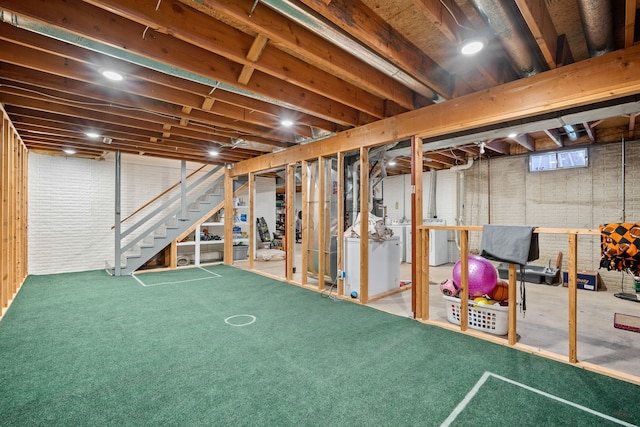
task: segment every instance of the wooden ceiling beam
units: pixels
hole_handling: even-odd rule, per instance
[[[258,60],[268,41],[267,37],[259,33],[254,40],[247,54],[247,60],[254,62]],[[245,63],[238,79],[238,82],[244,85],[248,83],[255,68]]]
[[[574,60],[566,35],[562,34],[558,37],[556,53],[556,64],[558,67],[570,64],[574,62]]]
[[[400,68],[406,71],[446,99],[452,98],[454,81],[451,75],[433,60],[380,18],[376,13],[359,0],[334,0],[328,5],[321,0],[300,0],[306,5],[338,26],[344,31],[363,42],[370,48]]]
[[[212,128],[236,134],[239,130],[244,135],[249,135],[260,138],[268,144],[280,147],[287,147],[295,143],[293,135],[264,127],[259,127],[244,123],[235,121],[209,113],[204,113],[191,115],[192,120],[189,126],[181,125],[186,117],[182,111],[185,107],[154,101],[150,101],[142,97],[131,97],[119,91],[111,91],[107,97],[102,92],[90,91],[91,88],[82,84],[63,79],[63,87],[67,88],[66,95],[55,90],[45,88],[39,80],[30,80],[36,87],[23,86],[25,91],[30,91],[28,96],[45,101],[60,99],[65,96],[71,101],[66,104],[73,106],[92,104],[92,110],[99,112],[105,108],[128,116],[158,123],[164,123],[163,117],[171,117],[178,121],[181,128],[210,133]],[[5,85],[3,89],[5,93],[20,93],[18,88],[12,89],[9,85]],[[208,129],[196,129],[200,126]],[[125,105],[128,101],[132,105]]]
[[[348,152],[364,147],[371,147],[405,139],[414,135],[422,139],[443,137],[448,135],[517,120],[528,121],[554,112],[640,94],[640,44],[628,48],[548,71],[523,79],[448,101],[442,102],[340,133],[333,137],[317,142],[291,148],[281,152],[268,154],[236,164],[231,172],[233,177],[294,162],[331,155],[338,152]]]
[[[89,127],[84,127],[81,123],[77,123],[73,129],[66,127],[60,122],[43,119],[29,118],[29,116],[19,115],[14,115],[12,112],[11,116],[17,128],[35,133],[42,137],[47,137],[51,139],[58,138],[81,141],[88,146],[102,143],[100,139],[92,139],[85,136],[82,129],[92,129]],[[212,145],[214,141],[204,140],[200,141],[196,140],[190,140],[178,137],[169,139],[151,137],[147,131],[147,133],[140,131],[133,132],[123,131],[123,127],[100,128],[104,136],[108,136],[113,141],[135,143],[146,143],[150,141],[171,147],[172,150],[176,148],[196,150],[202,151],[203,147],[208,147]],[[238,158],[245,159],[251,157],[250,155],[238,156]],[[23,120],[23,118],[28,118],[28,122]],[[222,146],[224,144],[215,144]]]
[[[629,47],[633,45],[635,40],[635,32],[636,10],[638,6],[637,0],[625,0],[624,42],[624,48]]]
[[[628,138],[633,138],[636,125],[636,120],[640,113],[634,113],[629,115],[629,127]]]
[[[121,151],[131,153],[138,153],[141,151],[148,153],[152,153],[158,156],[170,155],[177,152],[194,159],[200,157],[201,159],[206,151],[205,147],[197,151],[187,148],[172,146],[161,143],[155,143],[132,141],[127,141],[113,140],[109,145],[98,141],[94,141],[93,148],[105,151]],[[37,144],[41,146],[48,145],[52,147],[71,146],[80,148],[91,149],[89,145],[84,142],[62,137],[45,136],[30,133],[28,129],[16,128],[20,136],[24,135],[23,139],[28,148],[33,144]]]
[[[442,32],[447,39],[457,44],[461,42],[465,38],[463,32],[463,27],[470,28],[474,27],[462,10],[455,1],[441,0],[446,2],[446,6],[439,0],[413,0],[413,2],[424,15],[428,19]],[[478,72],[488,81],[495,85],[503,83],[499,69],[493,65],[493,61],[498,61],[498,55],[492,54],[484,54],[474,58],[475,68],[471,71],[465,74],[465,81],[468,73],[470,79]]]
[[[121,146],[115,143],[111,145],[105,145],[103,152],[113,152],[118,151],[129,154],[138,155],[144,155],[148,157],[159,157],[167,159],[173,159],[190,161],[200,163],[205,163],[223,165],[226,161],[222,158],[218,157],[213,161],[204,162],[203,159],[206,156],[190,153],[183,150],[178,150],[166,152],[159,152],[154,150],[146,151],[125,145]],[[51,144],[46,141],[41,141],[36,138],[33,139],[27,138],[24,143],[29,147],[30,151],[32,146],[36,150],[47,150],[53,152],[57,151],[60,152],[59,145]]]
[[[254,41],[251,36],[241,31],[196,10],[186,6],[175,0],[165,0],[156,4],[145,0],[86,0],[86,2],[153,29],[161,34],[169,34],[177,39],[238,64],[254,68],[269,76],[291,83],[301,88],[363,112],[377,118],[384,118],[382,99],[371,94],[324,71],[310,65],[282,51],[264,44],[265,54],[255,60],[251,60],[245,55]],[[177,43],[163,40],[168,50]],[[243,85],[250,87],[248,79]],[[235,78],[232,84],[237,84]]]
[[[498,153],[505,155],[509,155],[510,154],[510,150],[511,144],[507,141],[503,139],[499,139],[501,140],[494,140],[486,143],[486,148]]]
[[[595,133],[594,133],[590,123],[588,122],[583,122],[582,124],[588,136],[588,137],[592,143],[596,143]]]
[[[200,96],[215,93],[216,104],[211,108],[211,112],[236,120],[240,120],[259,125],[276,123],[278,117],[295,115],[292,110],[242,95],[229,92],[219,88],[214,90],[209,86],[188,80],[182,79],[112,58],[108,58],[109,62],[119,69],[127,69],[136,80],[142,80],[160,85],[156,92],[162,92],[161,85]],[[14,27],[6,23],[0,23],[0,39],[12,42],[19,41],[19,45],[31,49],[36,49],[65,58],[71,58],[90,67],[94,63],[101,63],[107,61],[104,56],[93,52]],[[330,131],[337,131],[334,123],[312,116],[300,113],[295,113],[298,122]],[[3,76],[7,76],[6,64],[1,64]],[[304,136],[311,136],[310,132],[307,134],[303,132]]]
[[[558,130],[556,129],[547,129],[543,131],[545,132],[545,134],[559,147],[563,147],[564,145],[562,136]]]
[[[38,70],[34,69],[36,65],[31,64],[26,53],[35,51],[22,48],[26,55],[15,54],[11,55],[14,46],[19,49],[16,45],[7,44],[8,48],[0,54],[0,59],[10,57],[12,64],[0,64],[0,71],[3,77],[16,81],[26,81],[37,87],[59,88],[64,87],[68,92],[81,94],[93,99],[100,99],[109,104],[129,105],[135,108],[183,118],[189,118],[181,110],[188,109],[193,112],[190,117],[213,125],[239,129],[245,132],[253,134],[269,133],[270,137],[276,139],[274,145],[289,146],[280,142],[294,143],[295,139],[291,132],[283,132],[273,128],[274,117],[265,115],[259,112],[246,114],[246,110],[228,104],[220,105],[226,115],[218,115],[218,108],[213,109],[212,114],[196,110],[191,106],[186,106],[180,102],[187,102],[186,98],[168,96],[162,87],[157,87],[150,83],[142,87],[136,85],[136,90],[127,90],[128,85],[114,87],[94,85],[89,79],[78,80],[73,71],[73,63],[68,62],[66,67],[61,63],[63,59],[55,60],[48,56],[36,62],[40,64],[47,59],[52,59]],[[311,131],[305,128],[301,128],[302,135],[311,136]],[[18,56],[22,58],[20,65],[14,63],[18,61],[13,59]],[[148,98],[146,94],[151,94],[159,99],[153,100]],[[246,117],[251,124],[246,124],[239,120]],[[131,92],[139,92],[137,97],[132,97]],[[199,97],[195,95],[191,95],[196,102]],[[61,67],[55,67],[53,63],[59,63]],[[0,48],[6,42],[0,41]],[[79,65],[75,68],[83,68]],[[169,104],[173,101],[175,105]]]
[[[544,0],[514,0],[519,9],[545,60],[550,69],[556,68],[557,47],[558,35],[552,20],[548,9]]]
[[[337,48],[326,39],[289,20],[281,14],[262,4],[258,4],[253,14],[249,16],[246,11],[246,3],[242,0],[179,0],[185,4],[218,19],[232,20],[239,26],[267,36],[272,44],[278,48],[342,79],[375,94],[382,99],[389,100],[409,110],[426,105],[431,102],[411,90],[347,51]]]
[[[440,163],[444,165],[451,166],[455,164],[455,161],[454,161],[448,157],[441,154],[431,152],[431,153],[427,152],[425,154],[424,152],[424,157],[432,159],[431,162],[436,162]]]
[[[113,14],[77,0],[48,0],[45,4],[38,0],[9,0],[2,3],[4,10],[40,21],[59,29],[116,47],[127,46],[127,51],[191,73],[210,78],[234,86],[239,72],[238,64],[226,58],[159,32],[148,33],[143,40],[144,26],[113,15]],[[295,85],[278,79],[263,73],[256,73],[247,87],[253,93],[297,107],[306,113],[347,126],[358,126],[364,123],[362,114],[353,108],[339,103]],[[364,122],[375,121],[373,117]]]
[[[175,145],[165,141],[149,142],[144,140],[128,139],[124,140],[114,138],[110,144],[105,144],[99,141],[87,141],[62,134],[58,135],[49,135],[40,128],[21,124],[15,127],[20,135],[24,135],[27,146],[31,149],[30,144],[36,142],[41,145],[47,144],[53,147],[71,147],[84,150],[106,150],[110,151],[123,150],[137,154],[141,151],[159,156],[171,155],[179,152],[201,162],[213,145],[202,144],[198,145]],[[248,154],[243,154],[229,147],[216,147],[220,153],[215,161],[234,162],[252,157],[256,153]]]
[[[84,135],[84,131],[97,129],[113,139],[122,140],[147,141],[178,145],[182,147],[192,147],[197,148],[214,144],[223,147],[230,147],[233,142],[228,138],[212,135],[204,139],[198,139],[176,136],[170,139],[164,139],[157,136],[157,132],[136,128],[132,128],[122,125],[100,125],[82,118],[68,117],[62,122],[56,114],[49,113],[43,114],[22,108],[10,107],[7,110],[14,122],[33,125],[41,127],[40,131],[57,130],[57,134],[63,134],[71,138],[77,138],[79,134]],[[233,147],[234,152],[238,154],[237,160],[242,160],[262,154],[260,151]],[[96,142],[89,139],[88,143]]]

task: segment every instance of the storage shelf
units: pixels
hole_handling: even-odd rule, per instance
[[[178,266],[183,266],[188,265],[195,266],[213,263],[220,263],[222,260],[226,245],[241,245],[248,246],[250,241],[250,237],[241,237],[240,231],[247,234],[249,227],[248,217],[249,205],[244,205],[240,206],[236,205],[231,212],[232,216],[226,219],[233,219],[233,227],[235,231],[232,235],[231,239],[226,240],[226,244],[224,239],[225,223],[222,212],[216,212],[199,224],[189,233],[187,241],[176,243],[179,248],[177,253],[178,259]],[[222,239],[217,240],[209,239],[208,236],[217,236]],[[206,234],[207,238],[201,238]],[[221,259],[214,259],[218,256]]]

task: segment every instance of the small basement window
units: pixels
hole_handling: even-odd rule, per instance
[[[549,152],[529,155],[529,171],[534,172],[583,167],[588,167],[588,152],[586,148],[581,148],[554,152]]]

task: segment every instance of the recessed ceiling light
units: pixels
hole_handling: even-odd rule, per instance
[[[464,55],[473,55],[481,51],[484,47],[486,43],[485,39],[478,37],[466,39],[459,45],[459,51]]]
[[[71,155],[76,153],[76,150],[71,148],[66,148],[62,150],[67,154]]]
[[[281,125],[285,127],[290,127],[295,123],[292,120],[288,119],[284,119],[281,121]]]
[[[396,161],[394,160],[390,160],[388,163],[389,166],[394,166],[396,165]]]
[[[510,138],[515,138],[517,135],[517,133],[513,132],[511,133],[509,133],[508,136]]]
[[[124,79],[123,75],[115,71],[111,70],[102,70],[102,75],[108,79],[115,81],[121,81]]]
[[[92,131],[90,131],[85,133],[86,136],[93,139],[97,138],[101,135],[99,133]]]
[[[211,150],[209,150],[208,154],[213,157],[218,156],[219,154],[219,152],[217,150],[213,149]]]

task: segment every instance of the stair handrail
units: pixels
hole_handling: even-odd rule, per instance
[[[153,211],[148,214],[133,225],[121,233],[121,239],[126,237],[156,216],[181,197],[180,192],[167,200]],[[224,174],[224,170],[222,166],[218,166],[210,171],[206,174],[187,186],[186,191],[188,192],[199,186],[208,179],[217,174],[220,173],[215,179],[217,182]],[[204,194],[207,190],[207,188],[203,188],[197,195],[191,197],[187,202],[188,205]],[[177,214],[174,211],[173,214]],[[135,240],[139,242],[139,239]]]
[[[173,217],[179,215],[183,206],[179,205],[167,212],[160,218],[155,220],[152,224],[147,226],[144,231],[134,238],[124,246],[121,246],[121,253],[124,253],[133,247],[139,242],[143,240],[151,233]],[[149,214],[120,236],[125,237],[135,230],[146,224],[157,215],[163,211],[173,203],[179,199],[181,195],[178,194],[156,209],[153,213]],[[220,183],[224,176],[224,169],[221,174],[217,176],[211,186],[206,186],[188,199],[187,204],[195,202],[207,192],[212,187]],[[206,176],[201,178],[196,182],[188,186],[188,191],[201,185],[204,180],[215,174],[214,172],[220,172],[222,167],[209,172]]]
[[[166,189],[161,193],[145,203],[120,221],[121,225],[123,223],[159,199],[180,185],[181,185],[181,181],[178,181],[177,183]],[[187,175],[187,180],[188,179],[209,165],[205,164],[200,167],[194,171]],[[112,230],[116,228],[114,224],[111,228]]]
[[[224,208],[225,201],[224,200],[215,206],[207,212],[208,213],[202,217],[207,217],[212,215]],[[196,229],[198,222],[195,223],[195,224],[185,230],[182,234],[178,236],[177,240],[181,240],[187,236],[190,233]],[[233,197],[237,196],[244,192],[248,187],[248,183],[244,183],[233,192]]]

